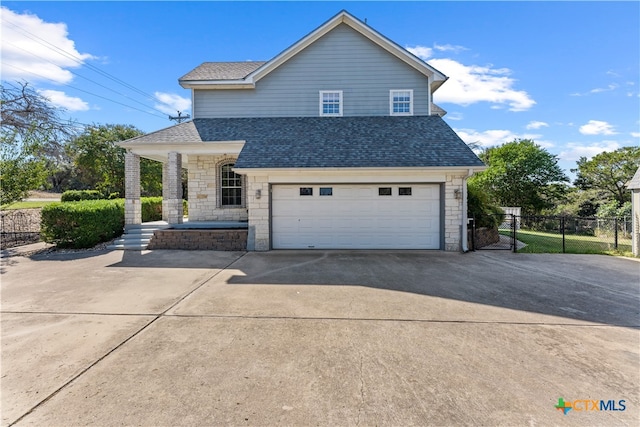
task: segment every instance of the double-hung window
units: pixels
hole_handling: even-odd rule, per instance
[[[320,116],[343,116],[343,110],[342,91],[320,91]]]
[[[407,90],[390,90],[390,115],[413,115],[413,92],[412,88]]]
[[[238,207],[242,205],[242,177],[233,171],[234,164],[223,164],[220,169],[221,175],[221,206]]]

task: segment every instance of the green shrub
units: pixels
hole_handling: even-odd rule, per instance
[[[504,213],[500,207],[490,202],[488,196],[478,187],[470,183],[469,182],[467,190],[467,196],[468,218],[474,218],[476,227],[498,228],[496,227],[503,222],[504,217]]]
[[[92,200],[67,203],[53,203],[42,208],[41,235],[45,242],[54,243],[59,247],[84,248],[92,247],[101,242],[107,241],[122,234],[124,227],[124,204],[122,200]]]
[[[158,221],[162,219],[162,197],[142,197],[141,200],[142,218],[142,222]]]
[[[106,199],[101,192],[96,190],[68,190],[63,193],[61,197],[61,202],[71,202],[87,200],[95,200]]]

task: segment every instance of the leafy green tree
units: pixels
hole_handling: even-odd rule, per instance
[[[65,111],[54,106],[26,83],[2,83],[1,88],[1,113],[2,121],[0,127],[0,204],[6,204],[25,198],[30,190],[46,186],[49,174],[62,160],[64,142],[74,133],[75,127],[73,123],[62,120],[60,115]]]
[[[640,147],[623,147],[619,149],[611,152],[603,152],[593,157],[589,160],[585,157],[581,157],[577,163],[577,168],[570,171],[577,173],[577,175],[574,185],[583,190],[596,190],[600,191],[605,199],[614,199],[620,208],[625,202],[630,201],[630,193],[626,188],[626,183],[631,180],[634,174],[640,165]]]
[[[501,206],[520,206],[524,215],[539,214],[542,210],[554,207],[564,195],[567,189],[565,183],[569,180],[557,163],[558,159],[543,148],[535,144],[532,140],[520,139],[495,147],[488,148],[480,154],[480,158],[488,165],[488,169],[472,177],[469,181],[486,193],[493,202]]]
[[[612,200],[608,203],[600,206],[597,211],[597,217],[602,218],[626,217],[630,217],[632,213],[632,205],[630,201],[625,202],[622,206],[619,206],[616,200]]]
[[[15,141],[15,134],[2,132],[0,144],[0,204],[3,205],[15,202],[27,197],[29,192],[42,186],[46,181],[48,174],[45,161],[39,158],[35,155],[37,148],[38,141],[28,141],[22,140],[20,144]]]
[[[123,141],[144,134],[132,125],[109,125],[89,125],[82,133],[68,144],[68,151],[77,170],[79,189],[97,189],[105,194],[118,193],[124,197],[125,150],[115,144],[119,141]],[[157,196],[162,194],[162,164],[148,159],[141,159],[141,191],[143,196]]]
[[[602,202],[602,200],[598,192],[594,190],[584,190],[574,187],[570,187],[567,192],[564,199],[552,212],[555,215],[577,217],[594,217],[596,214],[598,209]]]

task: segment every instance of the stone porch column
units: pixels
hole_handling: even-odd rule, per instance
[[[130,225],[141,224],[142,220],[142,213],[140,197],[140,157],[129,150],[127,150],[125,156],[125,226]]]
[[[168,216],[169,208],[168,204],[169,194],[169,165],[168,161],[163,163],[162,176],[162,220],[168,222]]]
[[[181,175],[182,157],[180,153],[174,152],[170,152],[168,156],[168,161],[166,165],[167,171],[167,188],[166,193],[163,189],[163,195],[166,194],[167,220],[168,223],[173,224],[179,224],[183,222],[182,186]]]

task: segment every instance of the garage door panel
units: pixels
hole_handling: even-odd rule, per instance
[[[304,184],[302,185],[274,185],[272,195],[272,231],[274,248],[362,249],[438,249],[440,245],[440,196],[439,185],[430,184],[412,185],[389,184],[385,185],[322,185]],[[392,196],[380,196],[378,191],[379,187],[392,187]],[[312,196],[300,196],[300,187],[310,187],[314,190]],[[399,196],[399,187],[411,187],[411,195]],[[320,188],[332,188],[332,195],[320,196]]]

